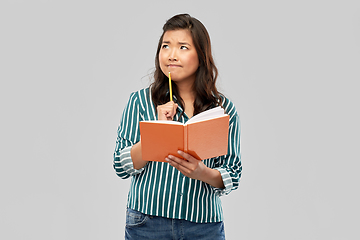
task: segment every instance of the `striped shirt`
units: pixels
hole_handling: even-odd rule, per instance
[[[184,219],[189,221],[202,223],[223,221],[223,215],[220,196],[228,193],[238,188],[242,170],[240,152],[240,128],[239,117],[233,103],[224,97],[223,100],[223,107],[229,116],[229,131],[228,154],[223,156],[203,160],[204,164],[208,167],[218,170],[221,174],[225,189],[216,188],[204,182],[186,177],[178,170],[165,162],[156,162],[150,161],[143,168],[138,170],[134,170],[130,152],[132,145],[140,141],[140,137],[139,122],[145,120],[157,120],[155,107],[151,99],[149,87],[138,91],[131,94],[130,98],[123,112],[122,117],[117,133],[118,134],[114,154],[114,159],[113,166],[118,176],[124,179],[131,177],[131,183],[127,203],[128,207],[146,214],[177,219]],[[184,110],[179,107],[173,121],[178,121],[184,123],[189,119],[185,113],[179,114]]]

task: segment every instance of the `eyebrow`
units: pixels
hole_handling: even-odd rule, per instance
[[[187,45],[191,46],[189,43],[185,42],[178,42],[179,45]],[[162,43],[170,44],[172,42],[168,41],[163,41]]]
[[[181,45],[187,45],[191,46],[189,43],[185,42],[177,42]]]

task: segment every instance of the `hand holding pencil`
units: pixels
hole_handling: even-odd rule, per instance
[[[157,106],[158,121],[159,120],[173,120],[174,115],[176,114],[176,109],[177,111],[178,104],[177,104],[173,102],[172,94],[171,75],[169,71],[169,90],[170,100],[168,103],[161,105]]]

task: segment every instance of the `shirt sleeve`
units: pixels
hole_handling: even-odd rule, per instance
[[[242,172],[241,158],[240,137],[240,123],[239,116],[234,106],[231,102],[228,102],[226,108],[225,106],[225,111],[230,115],[229,126],[228,152],[227,156],[221,156],[219,160],[215,165],[215,169],[219,171],[222,177],[225,188],[223,189],[218,188],[214,188],[215,192],[220,196],[229,194],[232,190],[236,190],[238,188]]]
[[[143,168],[138,170],[134,169],[133,164],[131,157],[131,149],[134,144],[140,141],[139,120],[139,100],[136,93],[132,93],[122,115],[122,116],[117,132],[117,137],[115,149],[113,157],[113,166],[115,171],[118,176],[124,179],[128,178],[131,176],[141,173],[143,170]]]

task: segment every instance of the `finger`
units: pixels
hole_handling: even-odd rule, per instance
[[[169,155],[168,158],[170,161],[171,162],[175,163],[177,165],[182,166],[188,169],[192,169],[192,165],[186,160],[182,159],[172,155]]]
[[[167,113],[166,116],[167,120],[172,120],[173,119],[173,115],[169,113]]]
[[[182,173],[185,175],[186,175],[190,174],[191,170],[188,168],[180,164],[180,163],[175,160],[168,158],[166,158],[166,161],[168,161],[170,165],[177,169]],[[180,160],[183,161],[185,160]]]
[[[178,150],[178,154],[188,161],[191,162],[192,162],[199,161],[191,155],[180,150]]]

